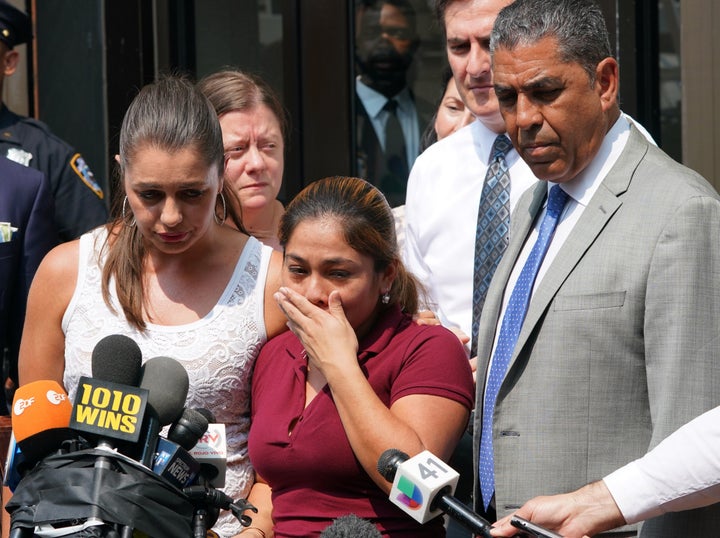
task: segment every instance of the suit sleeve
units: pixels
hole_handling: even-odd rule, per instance
[[[710,196],[695,196],[684,202],[669,220],[658,241],[648,274],[644,335],[649,402],[653,429],[649,450],[683,424],[717,405],[720,400],[720,247],[717,240],[720,227],[720,201]],[[710,535],[717,532],[717,525],[720,521],[720,510],[715,510],[716,517],[699,517],[691,512],[662,516],[645,524],[640,536]],[[695,527],[710,522],[715,528]]]
[[[648,274],[644,336],[649,398],[653,425],[652,448],[681,425],[718,404],[720,397],[720,279],[720,245],[717,240],[720,227],[720,201],[710,197],[694,197],[683,204],[669,221],[659,239]]]
[[[38,171],[36,176],[42,178],[33,194],[29,194],[28,202],[32,202],[29,211],[27,221],[21,224],[23,231],[22,241],[21,266],[17,274],[18,281],[16,287],[17,291],[11,311],[10,332],[8,340],[8,352],[11,359],[11,377],[17,381],[17,356],[25,314],[26,303],[30,285],[37,269],[44,256],[58,243],[58,239],[54,221],[53,199],[51,195],[47,178]]]

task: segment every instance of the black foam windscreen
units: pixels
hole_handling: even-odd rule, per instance
[[[189,386],[189,380],[186,370],[177,360],[167,357],[160,356],[149,359],[142,365],[140,379],[140,387],[148,390],[148,404],[157,414],[159,421],[162,426],[168,425],[177,420],[182,414]]]
[[[377,464],[377,469],[380,475],[384,477],[388,482],[393,482],[398,465],[409,459],[408,455],[398,449],[388,449],[383,452],[380,457]]]
[[[107,381],[135,387],[139,386],[142,358],[142,353],[137,343],[127,336],[116,334],[103,337],[96,345],[92,352],[92,377],[103,381]]]
[[[333,523],[321,532],[320,538],[381,538],[382,536],[379,530],[372,523],[353,514],[348,514],[336,518]]]
[[[209,410],[205,408],[196,408],[196,411],[204,416],[209,424],[216,423],[216,419],[213,413]]]
[[[173,423],[168,432],[167,438],[180,446],[186,450],[191,450],[207,430],[209,422],[206,417],[195,409],[185,408],[180,417]]]

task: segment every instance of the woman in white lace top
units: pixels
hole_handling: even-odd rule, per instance
[[[19,364],[21,384],[48,378],[63,383],[72,399],[81,375],[91,376],[91,352],[100,339],[110,334],[125,334],[137,342],[143,353],[143,360],[164,354],[183,363],[191,380],[186,406],[212,410],[218,422],[225,423],[228,439],[228,470],[225,491],[233,498],[247,497],[254,473],[247,459],[247,434],[249,427],[249,379],[258,351],[265,341],[285,329],[286,320],[271,297],[277,288],[282,256],[243,232],[242,224],[229,199],[233,193],[223,181],[223,140],[217,116],[205,97],[187,79],[167,77],[143,88],[128,109],[121,129],[119,163],[121,182],[116,202],[116,220],[52,251],[43,262],[32,285]],[[230,514],[221,516],[215,529],[224,538],[240,533],[240,525]]]

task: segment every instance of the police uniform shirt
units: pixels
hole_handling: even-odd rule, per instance
[[[55,217],[58,235],[61,241],[68,241],[97,226],[107,222],[108,214],[103,192],[81,155],[65,142],[53,134],[45,124],[39,121],[18,115],[3,105],[0,111],[0,155],[16,162],[44,172],[48,178],[55,201]]]

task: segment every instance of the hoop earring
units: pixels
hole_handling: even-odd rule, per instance
[[[222,192],[218,194],[222,203],[223,215],[221,219],[219,218],[216,211],[214,213],[214,218],[216,223],[221,226],[224,224],[227,218],[227,210],[226,201]]]
[[[131,220],[128,220],[126,213],[128,200],[128,198],[126,195],[123,200],[122,207],[122,218],[124,226],[132,227],[136,225],[136,220],[133,214]]]
[[[389,304],[390,300],[390,295],[389,291],[388,291],[381,295],[381,300],[382,304],[386,305]]]

